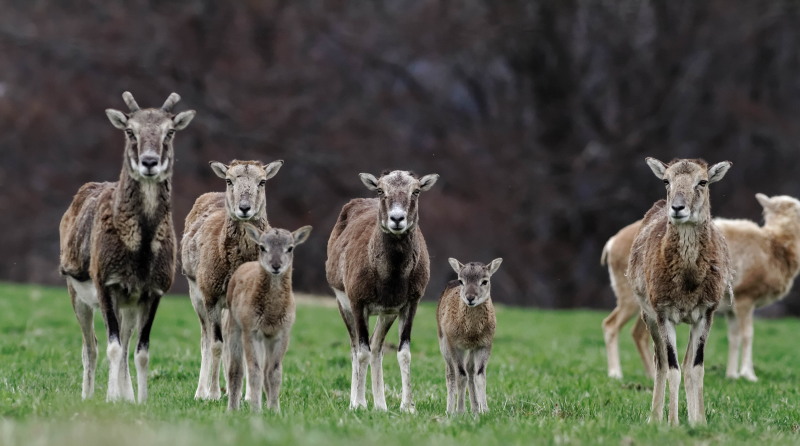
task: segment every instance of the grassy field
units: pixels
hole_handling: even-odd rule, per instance
[[[759,383],[724,380],[725,340],[724,320],[716,321],[707,352],[705,392],[708,427],[686,427],[685,398],[681,393],[681,427],[645,424],[651,393],[651,383],[646,379],[626,330],[621,346],[625,378],[619,382],[607,378],[600,322],[606,313],[589,311],[549,311],[499,308],[498,331],[488,371],[489,415],[445,417],[444,367],[436,341],[434,306],[428,302],[418,310],[412,342],[412,378],[417,414],[399,413],[399,369],[393,353],[387,354],[384,363],[389,413],[348,410],[350,369],[347,335],[336,309],[329,305],[300,302],[290,348],[285,361],[281,414],[226,413],[226,398],[216,402],[197,402],[193,398],[199,366],[199,325],[187,297],[163,299],[157,316],[151,341],[150,398],[145,406],[104,402],[107,375],[104,328],[96,315],[100,354],[95,397],[81,402],[80,333],[65,289],[0,283],[0,444],[122,445],[305,444],[455,445],[478,444],[753,444],[800,444],[800,357],[794,343],[800,333],[800,320],[757,320],[755,354]],[[392,330],[388,341],[397,342],[396,330]],[[686,328],[682,328],[679,342],[685,342]]]

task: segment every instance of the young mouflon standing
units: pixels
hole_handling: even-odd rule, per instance
[[[731,165],[730,161],[721,162],[709,167],[704,161],[682,159],[666,164],[653,158],[647,158],[647,163],[655,175],[665,183],[668,199],[656,202],[647,213],[632,246],[627,275],[642,310],[642,316],[654,342],[655,352],[654,357],[655,379],[650,419],[651,423],[662,420],[666,381],[669,381],[669,423],[678,425],[678,397],[681,373],[677,358],[675,325],[684,322],[691,325],[689,344],[683,363],[689,424],[704,424],[706,420],[703,401],[704,351],[714,312],[724,297],[729,303],[732,299],[732,272],[727,243],[721,231],[712,223],[708,185],[722,179]]]
[[[293,251],[296,246],[306,241],[311,231],[311,226],[305,226],[293,232],[282,229],[272,228],[264,232],[252,225],[246,223],[245,228],[247,235],[260,249],[258,260],[245,263],[238,267],[231,278],[227,288],[228,314],[223,323],[226,376],[228,384],[229,410],[239,409],[245,361],[249,391],[249,403],[253,411],[261,411],[262,383],[269,409],[280,411],[279,396],[282,378],[282,361],[288,347],[290,331],[295,319],[295,304],[292,292],[292,273]]]
[[[453,258],[449,258],[449,263],[458,276],[458,280],[450,282],[442,294],[437,309],[437,323],[440,349],[446,364],[447,414],[464,412],[465,389],[469,389],[471,407],[472,413],[483,413],[488,411],[486,392],[486,369],[491,350],[496,324],[496,319],[490,293],[491,284],[490,279],[500,266],[502,258],[495,259],[488,265],[476,262],[464,264]]]
[[[171,210],[171,193],[174,158],[173,141],[176,131],[186,128],[196,114],[193,110],[174,114],[171,109],[180,98],[173,92],[160,108],[140,109],[130,92],[123,92],[123,99],[130,110],[128,114],[108,108],[106,113],[113,126],[125,132],[125,147],[121,172],[118,182],[87,183],[80,188],[60,221],[60,273],[65,276],[74,311],[83,334],[83,399],[93,395],[97,354],[97,342],[94,331],[93,316],[95,308],[101,309],[107,330],[109,370],[107,400],[135,400],[128,365],[128,348],[133,332],[137,331],[138,339],[135,355],[139,403],[147,400],[147,374],[149,359],[149,336],[161,296],[172,286],[176,259],[176,245]]]
[[[350,409],[366,407],[366,375],[368,364],[371,369],[374,408],[387,411],[382,370],[382,352],[385,336],[396,318],[400,318],[400,338],[397,356],[401,373],[401,410],[414,412],[410,379],[410,334],[416,310],[430,278],[430,265],[426,243],[418,224],[419,198],[420,192],[429,190],[438,179],[438,175],[430,174],[419,178],[407,171],[385,172],[380,178],[364,173],[360,174],[362,183],[377,194],[377,198],[352,200],[344,205],[330,236],[327,248],[326,273],[328,282],[336,296],[340,312],[349,333],[352,365]],[[370,315],[377,315],[378,319],[371,339],[368,332],[367,322]]]

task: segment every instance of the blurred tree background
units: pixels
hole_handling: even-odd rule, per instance
[[[287,161],[278,175],[268,183],[268,210],[272,225],[293,229],[308,223],[315,227],[310,241],[297,252],[295,289],[328,294],[324,271],[326,240],[341,207],[351,197],[369,195],[356,174],[399,168],[442,175],[438,184],[421,198],[421,221],[432,257],[432,279],[425,298],[435,299],[452,273],[445,259],[488,261],[500,255],[506,259],[494,282],[494,298],[505,303],[553,308],[611,306],[613,301],[606,270],[598,264],[602,246],[619,228],[639,218],[665,192],[642,158],[702,157],[713,163],[727,158],[735,164],[724,180],[711,188],[714,215],[761,220],[755,193],[800,195],[800,176],[790,172],[798,164],[800,127],[800,7],[793,1],[487,0],[264,1],[168,0],[1,0],[0,7],[0,242],[5,254],[0,265],[0,279],[58,285],[58,221],[78,187],[86,181],[116,181],[122,164],[123,135],[106,120],[104,108],[126,109],[120,94],[129,89],[142,106],[159,106],[172,90],[183,96],[176,110],[195,109],[198,117],[177,137],[173,200],[176,229],[181,234],[184,218],[198,194],[225,187],[207,166],[210,160],[254,159]],[[773,311],[800,313],[797,290]],[[173,292],[186,291],[186,281],[177,273]]]

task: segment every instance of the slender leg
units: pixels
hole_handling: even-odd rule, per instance
[[[118,312],[119,316],[122,353],[122,360],[120,364],[119,384],[122,394],[122,399],[129,401],[134,401],[134,396],[128,361],[129,356],[128,351],[133,332],[139,324],[139,308],[135,307],[120,308]]]
[[[447,341],[444,337],[440,337],[439,342],[440,350],[443,356],[445,364],[445,373],[447,396],[446,410],[447,414],[451,414],[455,413],[456,405],[456,372],[457,368],[453,361],[452,355],[448,346]]]
[[[638,304],[630,305],[620,305],[618,298],[617,307],[603,320],[602,325],[607,354],[608,370],[608,376],[612,378],[622,378],[622,373],[619,356],[618,335],[623,326],[636,314],[638,309]]]
[[[238,323],[234,321],[232,316],[229,314],[227,320],[223,326],[225,330],[225,337],[226,341],[223,348],[225,352],[227,370],[226,375],[228,390],[228,410],[233,411],[240,408],[242,382],[244,378],[243,361],[243,352],[242,333]]]
[[[242,337],[243,349],[247,364],[248,381],[251,387],[251,393],[248,401],[253,412],[261,412],[262,387],[263,379],[262,365],[259,361],[261,360],[258,346],[255,344],[263,341],[256,339],[253,333],[249,330],[243,330]]]
[[[223,343],[221,319],[222,319],[222,302],[225,298],[224,296],[218,301],[217,305],[207,309],[212,332],[211,345],[210,351],[211,353],[209,364],[210,368],[210,373],[208,398],[214,400],[221,398],[220,381],[220,377],[221,359]]]
[[[161,296],[155,293],[151,298],[149,305],[146,305],[141,308],[141,314],[139,318],[141,325],[135,356],[135,361],[137,372],[138,402],[143,403],[147,400],[148,394],[147,380],[149,361],[149,338],[154,320],[160,301]]]
[[[336,289],[333,289],[337,299],[337,304],[341,315],[347,329],[350,340],[351,370],[351,378],[350,409],[355,409],[359,407],[357,398],[358,394],[357,390],[358,374],[357,341],[357,337],[355,327],[355,323],[349,300],[346,294]]]
[[[663,418],[664,395],[667,376],[667,357],[665,344],[662,340],[656,321],[643,314],[643,317],[654,343],[654,362],[655,374],[653,395],[651,407],[651,412],[648,422],[660,422]]]
[[[357,367],[355,375],[356,381],[356,394],[355,407],[362,407],[366,408],[366,373],[371,355],[369,343],[369,337],[367,325],[367,315],[364,308],[358,306],[354,306],[352,314],[355,322],[354,327],[356,335],[356,346],[355,363]]]
[[[453,355],[454,361],[456,364],[457,373],[456,378],[456,412],[460,414],[465,413],[465,395],[467,388],[468,380],[464,352],[459,350],[454,350]]]
[[[473,406],[473,412],[482,413],[488,412],[488,404],[486,392],[486,369],[491,350],[491,346],[487,348],[477,349],[472,353],[474,367],[474,387],[477,404],[477,412]]]
[[[94,329],[93,318],[94,312],[93,308],[80,297],[77,290],[68,279],[68,290],[71,297],[74,311],[81,329],[83,339],[82,356],[83,368],[82,399],[90,399],[94,392],[95,382],[95,375],[97,359],[97,341]],[[95,286],[89,281],[87,286],[85,283],[82,288],[89,286]]]
[[[413,321],[417,308],[418,300],[412,300],[401,314],[399,327],[400,331],[400,343],[397,354],[401,372],[402,396],[400,409],[409,412],[415,412],[415,407],[413,401],[411,386],[410,363],[411,363],[410,344],[410,338]]]
[[[475,375],[476,367],[474,355],[474,351],[469,351],[466,356],[465,367],[467,374],[467,385],[470,401],[470,409],[473,414],[477,414],[479,410],[478,393],[476,387]]]
[[[198,316],[201,328],[201,364],[197,387],[194,399],[208,399],[208,380],[210,353],[210,333],[208,320],[208,316],[201,292],[195,281],[189,279],[189,292],[191,302]]]
[[[689,344],[686,357],[684,359],[684,367],[686,374],[686,386],[688,417],[690,425],[705,424],[706,420],[704,406],[703,392],[704,370],[704,350],[713,317],[713,308],[707,312],[705,316],[694,323],[691,328]]]
[[[738,366],[739,358],[739,351],[741,343],[740,322],[737,317],[735,312],[731,308],[731,312],[727,316],[728,340],[729,347],[728,350],[728,360],[726,372],[726,377],[733,379],[739,378]]]
[[[385,398],[382,365],[383,352],[382,351],[384,341],[388,331],[396,318],[396,315],[390,314],[382,314],[378,316],[377,320],[370,344],[371,356],[371,363],[370,363],[372,382],[373,402],[375,409],[386,411],[387,407]]]
[[[757,376],[755,375],[752,354],[753,338],[754,334],[753,319],[754,306],[752,301],[739,300],[734,309],[738,321],[739,333],[741,334],[742,352],[742,358],[740,372],[740,376],[748,380],[753,382],[757,381]]]
[[[282,335],[275,341],[267,355],[269,359],[269,369],[267,370],[268,392],[268,407],[276,412],[280,412],[280,392],[282,381],[282,362],[288,348],[289,338],[289,333],[286,329],[286,333]]]
[[[119,387],[120,366],[123,359],[120,338],[120,329],[117,315],[115,311],[110,289],[104,286],[100,286],[96,283],[98,291],[98,299],[107,329],[108,340],[107,345],[107,355],[109,362],[109,375],[107,395],[107,401],[117,401],[122,397],[122,393]]]
[[[667,378],[669,386],[669,421],[671,425],[679,425],[678,413],[679,405],[679,394],[681,375],[681,371],[679,367],[677,358],[675,325],[668,319],[660,315],[657,321],[661,337],[665,345],[666,350],[668,367]]]
[[[641,317],[637,317],[632,332],[632,336],[644,366],[646,376],[652,380],[655,376],[654,364],[652,359],[653,355],[650,349],[650,341],[651,337],[648,332],[646,324]]]

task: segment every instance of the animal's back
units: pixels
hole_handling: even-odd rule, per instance
[[[197,270],[203,249],[209,247],[203,246],[202,234],[212,229],[219,231],[221,223],[224,223],[225,216],[225,195],[221,192],[210,192],[199,196],[186,218],[184,232],[181,244],[181,255],[183,274],[194,280],[197,274]],[[207,242],[213,242],[217,238],[213,238]]]
[[[798,268],[798,257],[793,247],[773,238],[775,236],[750,220],[715,219],[715,222],[727,240],[730,253],[734,279],[733,284],[737,299],[753,299],[758,307],[771,303],[787,294],[790,290]]]
[[[366,249],[374,227],[378,222],[378,211],[379,201],[374,199],[357,198],[344,205],[328,241],[327,249],[326,272],[328,282],[331,287],[344,291],[344,282],[348,260],[360,256],[366,257]]]
[[[91,182],[83,185],[78,191],[68,209],[62,217],[59,228],[60,236],[60,272],[64,275],[68,275],[80,281],[89,280],[89,268],[91,256],[91,245],[92,229],[100,200],[102,195],[112,193],[116,186],[117,182]]]

